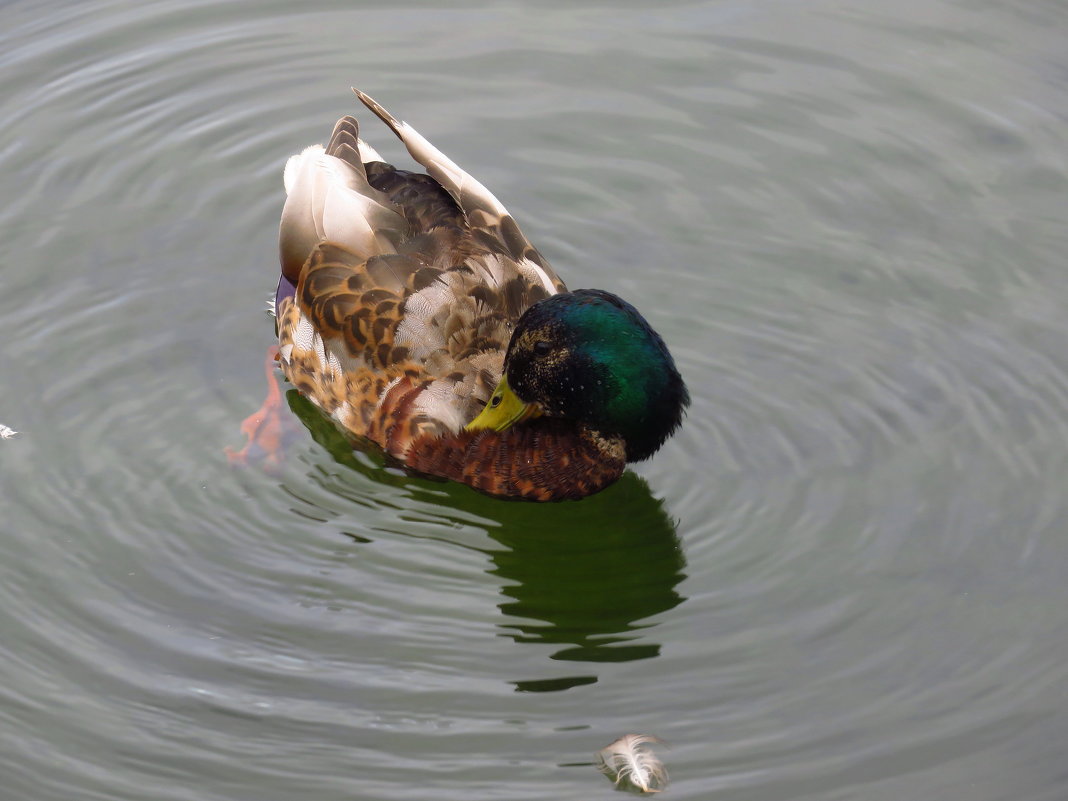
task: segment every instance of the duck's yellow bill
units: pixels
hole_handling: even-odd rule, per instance
[[[470,423],[466,426],[466,430],[471,430],[487,428],[500,432],[521,421],[541,414],[540,407],[535,403],[525,403],[518,398],[508,385],[507,376],[502,376],[489,401],[483,411]]]

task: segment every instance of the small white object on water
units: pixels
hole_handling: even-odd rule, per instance
[[[19,432],[5,425],[0,424],[0,439],[9,439],[17,436]]]
[[[602,773],[612,779],[617,786],[625,782],[644,793],[658,793],[666,787],[668,780],[667,772],[662,762],[644,745],[651,742],[660,743],[659,739],[651,735],[627,734],[615,741],[597,753],[598,766]]]

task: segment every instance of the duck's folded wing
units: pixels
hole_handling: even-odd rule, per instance
[[[353,89],[358,98],[386,124],[399,138],[412,156],[454,199],[465,216],[473,237],[491,252],[496,252],[514,261],[523,277],[532,284],[541,287],[550,295],[565,290],[564,284],[534,246],[528,240],[505,207],[488,189],[439,150],[407,123],[397,119],[368,95]],[[498,280],[492,264],[487,267],[487,281],[492,285]]]

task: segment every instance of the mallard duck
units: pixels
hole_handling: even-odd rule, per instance
[[[281,274],[275,300],[279,363],[286,378],[356,441],[368,440],[413,471],[460,481],[488,494],[544,501],[583,497],[603,489],[621,476],[626,463],[646,459],[679,427],[689,396],[665,343],[634,307],[610,292],[593,289],[570,292],[495,196],[404,122],[398,120],[367,95],[353,89],[362,103],[391,129],[427,174],[405,171],[388,164],[360,136],[357,120],[348,115],[338,121],[326,147],[315,145],[288,159],[283,176],[287,194],[280,225]]]

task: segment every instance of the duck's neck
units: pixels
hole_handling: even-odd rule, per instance
[[[425,435],[414,442],[408,452],[406,465],[417,471],[458,481],[492,495],[547,501],[584,497],[603,489],[621,476],[625,466],[625,451],[622,441],[601,437],[596,431],[559,420],[541,418],[516,425],[502,432],[485,429],[461,432],[440,437]]]

